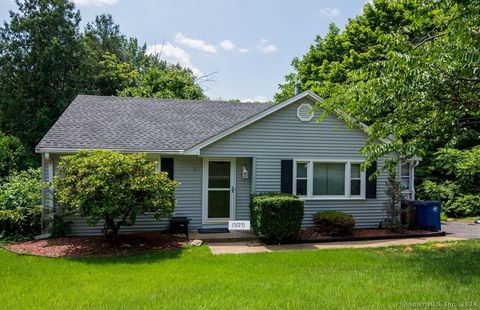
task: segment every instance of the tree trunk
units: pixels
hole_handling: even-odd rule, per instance
[[[114,242],[117,240],[118,234],[120,227],[120,225],[117,225],[113,219],[109,218],[105,218],[105,227],[104,229],[106,237],[111,241]]]

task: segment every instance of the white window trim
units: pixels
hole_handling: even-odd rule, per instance
[[[299,160],[294,162],[294,175],[293,173],[294,179],[294,183],[293,181],[294,187],[294,193],[296,193],[297,180],[306,180],[307,182],[307,194],[308,196],[309,189],[309,185],[308,181],[310,177],[309,174],[310,173],[309,169],[310,163],[307,161],[303,161]],[[298,178],[297,175],[297,163],[303,163],[307,164],[307,176]],[[301,196],[298,197],[307,197],[303,195]]]
[[[215,224],[223,225],[228,223],[228,221],[236,219],[236,158],[210,157],[203,157],[202,178],[202,225]],[[208,191],[213,189],[209,189],[208,184],[208,166],[210,161],[221,161],[230,162],[230,213],[228,218],[208,218]]]
[[[402,178],[406,178],[407,177],[402,177],[402,165],[409,165],[409,177],[408,175],[409,181],[409,188],[405,190],[402,191],[402,195],[403,193],[409,199],[414,200],[415,198],[414,177],[414,170],[417,165],[418,165],[418,161],[416,162],[412,161],[408,160],[410,161],[401,162],[398,166],[398,179],[402,185]]]
[[[350,195],[351,185],[351,164],[362,164],[363,160],[353,159],[306,159],[300,158],[298,159],[294,159],[293,168],[293,186],[292,191],[296,196],[297,190],[297,163],[308,163],[307,172],[307,195],[298,195],[299,198],[305,200],[366,200],[366,172],[361,170],[360,177],[361,191],[360,195]],[[313,195],[313,163],[345,163],[345,178],[344,195]]]

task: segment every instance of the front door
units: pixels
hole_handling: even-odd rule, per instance
[[[204,176],[203,180],[204,186],[203,213],[204,223],[209,224],[223,224],[234,219],[235,195],[235,159],[204,159]]]

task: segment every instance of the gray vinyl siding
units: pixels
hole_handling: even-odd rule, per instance
[[[190,228],[195,229],[202,226],[202,169],[203,157],[226,157],[237,158],[236,176],[236,206],[235,219],[240,220],[249,220],[249,199],[252,187],[251,181],[255,180],[253,185],[256,193],[267,192],[279,192],[281,179],[281,159],[310,159],[315,160],[342,159],[347,160],[364,159],[358,152],[366,143],[366,136],[362,131],[355,129],[346,129],[344,123],[331,114],[323,122],[317,123],[313,120],[309,122],[301,122],[296,115],[297,106],[307,100],[305,99],[280,110],[228,136],[201,150],[200,156],[174,156],[174,169],[175,179],[181,183],[176,190],[177,205],[174,216],[186,216],[191,219]],[[305,200],[304,226],[312,226],[312,215],[317,211],[335,209],[352,214],[357,222],[357,227],[375,227],[385,217],[382,203],[386,200],[385,189],[386,174],[381,174],[377,181],[377,198],[360,200]],[[152,215],[138,216],[135,226],[122,228],[122,232],[131,232],[161,230],[167,228],[167,221],[156,222]],[[80,216],[69,216],[64,220],[73,222],[71,233],[75,235],[92,235],[101,233],[103,225],[90,226]],[[48,180],[48,166],[42,156],[43,179]],[[51,154],[54,164],[54,172],[58,169],[59,155]],[[243,165],[249,171],[249,178],[243,179],[241,175]],[[383,163],[383,159],[377,163],[380,168]],[[153,160],[158,155],[149,154]],[[255,157],[255,167],[251,166]]]
[[[202,169],[202,159],[197,157],[174,156],[174,172],[175,178],[180,184],[175,192],[177,201],[177,205],[174,216],[186,216],[191,219],[190,226],[193,230],[201,226]],[[120,232],[134,232],[163,230],[167,228],[168,221],[164,220],[157,222],[151,214],[141,216],[137,217],[135,225],[130,227],[122,227]],[[72,222],[70,234],[75,235],[97,235],[102,233],[103,221],[95,226],[88,225],[83,217],[77,216],[66,216],[64,220]],[[59,156],[54,156],[54,164],[55,172],[59,161]]]
[[[302,100],[297,103],[292,104],[208,146],[201,150],[201,156],[250,157],[256,157],[255,192],[280,192],[281,159],[309,159],[326,160],[331,159],[362,160],[365,158],[358,152],[366,143],[366,134],[359,130],[346,128],[343,122],[333,115],[329,115],[320,123],[315,122],[315,118],[309,122],[301,122],[297,117],[296,109],[299,105],[307,100]],[[377,198],[360,200],[305,200],[305,208],[304,227],[313,225],[312,216],[316,211],[333,209],[344,211],[353,215],[357,222],[357,227],[376,227],[384,217],[383,203],[387,199],[384,192],[386,175],[382,173],[377,181]],[[379,167],[383,164],[383,159],[378,162]]]
[[[177,201],[177,206],[175,212],[175,216],[186,216],[191,219],[190,226],[192,228],[200,228],[202,224],[202,180],[203,170],[202,172],[203,163],[202,159],[197,157],[177,156],[174,159],[174,170],[175,178],[180,184],[175,192]]]
[[[251,189],[250,187],[251,175],[249,175],[247,179],[242,179],[242,167],[245,166],[250,174],[251,172],[251,158],[238,158],[236,164],[236,211],[235,220],[249,220],[250,216],[249,205]]]

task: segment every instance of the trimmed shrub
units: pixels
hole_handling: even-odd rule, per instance
[[[293,195],[277,193],[266,193],[251,196],[250,210],[252,227],[255,233],[261,238],[272,240],[282,240],[296,235],[300,230],[304,214],[304,202]]]
[[[55,195],[63,212],[74,213],[86,218],[87,224],[94,225],[104,219],[104,234],[114,241],[117,237],[121,226],[131,226],[135,224],[137,216],[150,212],[157,221],[172,216],[176,203],[174,191],[178,183],[169,179],[166,172],[161,172],[156,169],[156,164],[147,160],[144,154],[121,154],[116,152],[104,150],[96,150],[92,151],[81,151],[73,155],[63,157],[59,165],[59,176],[55,176],[54,183]]]
[[[40,169],[29,169],[28,171],[14,172],[3,180],[4,184],[0,185],[0,238],[11,238],[28,237],[40,233],[41,229],[42,208],[41,201],[41,188]]]
[[[352,234],[355,223],[353,216],[339,211],[329,210],[327,211],[323,211],[317,212],[314,216],[314,222],[319,230],[321,232],[330,235],[347,235]]]

